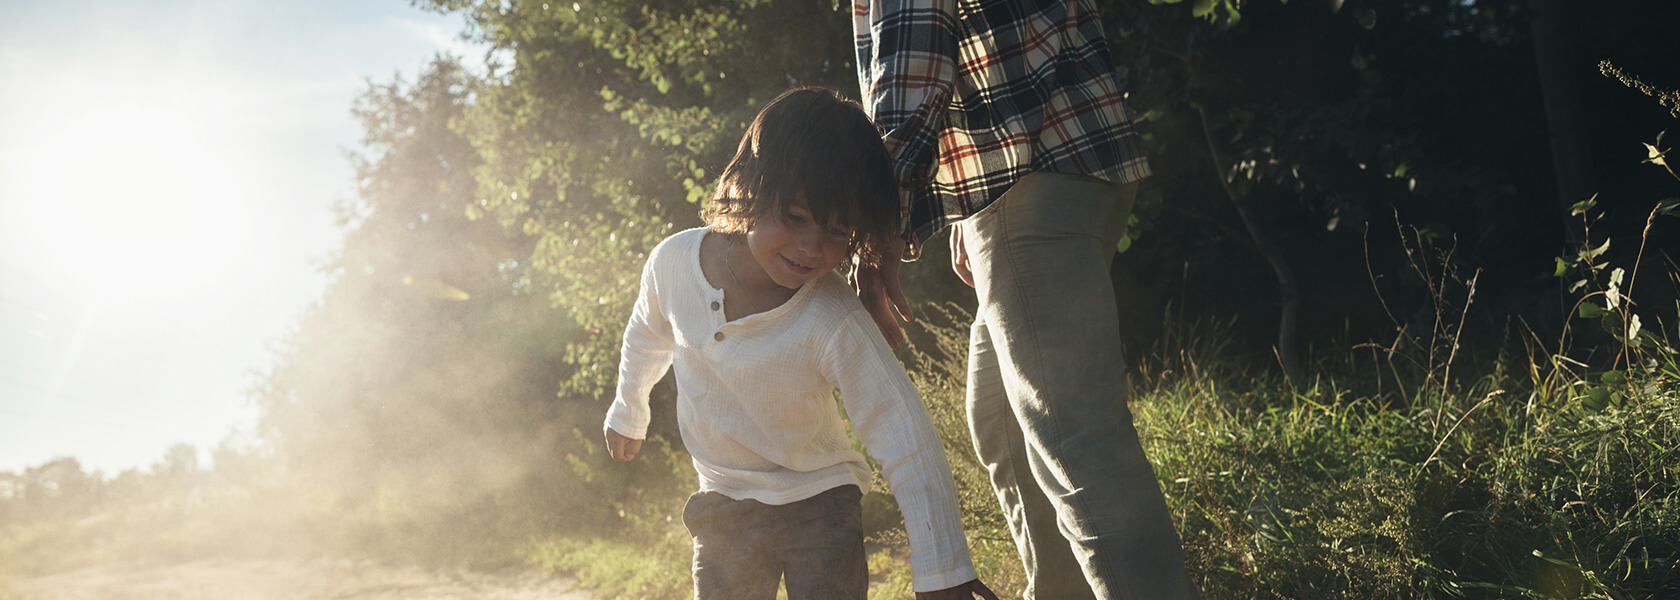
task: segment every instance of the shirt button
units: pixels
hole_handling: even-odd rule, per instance
[[[711,309],[714,311],[720,310],[721,304],[714,300],[711,304]]]
[[[725,335],[721,332],[714,333],[714,339],[721,342],[725,339]]]

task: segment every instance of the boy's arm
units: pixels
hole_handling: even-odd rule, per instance
[[[878,462],[903,514],[910,544],[914,591],[930,592],[968,585],[977,578],[962,527],[954,482],[941,440],[911,382],[863,310],[850,311],[830,334],[819,361],[826,376],[840,389],[844,406],[856,434]]]
[[[639,294],[624,332],[616,397],[606,417],[604,428],[609,450],[616,460],[630,460],[638,450],[651,420],[649,397],[651,389],[671,366],[674,346],[674,332],[661,304],[659,265],[664,243],[650,254],[642,274]],[[614,435],[623,439],[615,443]]]

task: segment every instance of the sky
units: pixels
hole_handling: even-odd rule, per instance
[[[327,284],[318,267],[340,243],[332,206],[354,197],[353,169],[345,154],[358,148],[361,132],[349,109],[371,80],[411,79],[440,51],[476,61],[483,52],[458,39],[461,17],[424,12],[401,0],[22,0],[0,0],[0,471],[17,472],[67,455],[106,475],[154,464],[176,443],[192,444],[205,462],[218,443],[251,444],[255,413],[249,392],[274,361],[281,341]]]

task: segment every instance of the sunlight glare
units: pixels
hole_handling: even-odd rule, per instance
[[[247,253],[252,219],[239,184],[247,170],[234,144],[218,135],[219,116],[186,90],[175,89],[109,102],[84,102],[62,107],[38,129],[14,189],[29,238],[23,245],[37,269],[66,284],[115,300],[169,301],[214,290],[218,278]]]

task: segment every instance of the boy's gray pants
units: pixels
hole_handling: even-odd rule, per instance
[[[789,600],[865,600],[869,580],[863,540],[861,490],[855,485],[842,485],[807,499],[783,505],[770,505],[751,500],[736,500],[712,491],[693,494],[683,509],[683,521],[694,539],[693,575],[696,600],[775,600],[779,582],[785,581]]]

